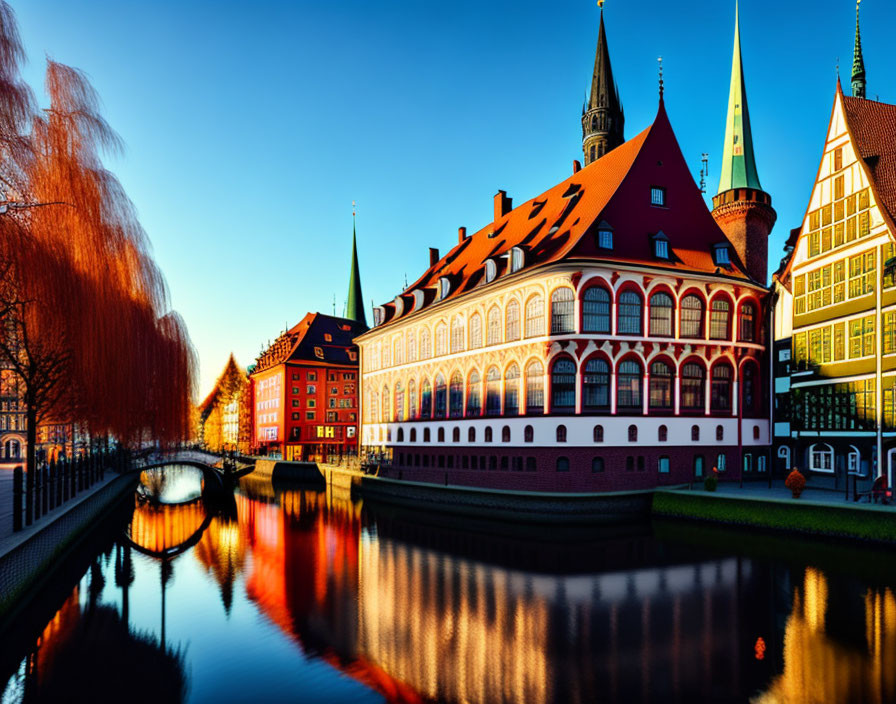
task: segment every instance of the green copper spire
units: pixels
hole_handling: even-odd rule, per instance
[[[719,193],[738,188],[749,188],[761,190],[754,154],[741,54],[739,27],[739,14],[736,5],[736,13],[733,60],[726,130]]]
[[[366,330],[367,324],[364,309],[357,250],[356,237],[355,214],[353,209],[353,232],[352,255],[348,296],[347,300],[345,317],[360,323]]]
[[[853,97],[862,98],[866,98],[866,76],[861,43],[859,16],[860,6],[861,0],[857,0],[856,9],[856,31],[855,38],[854,57],[851,80]]]

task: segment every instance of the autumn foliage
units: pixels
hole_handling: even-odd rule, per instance
[[[183,321],[169,309],[166,285],[149,252],[148,242],[133,206],[116,177],[103,166],[102,155],[121,149],[120,140],[100,114],[97,95],[83,72],[48,59],[45,88],[50,107],[38,111],[32,91],[19,79],[19,66],[24,56],[11,8],[0,0],[0,321],[0,366],[11,367],[21,380],[28,417],[30,467],[33,461],[33,434],[36,423],[50,419],[75,423],[93,437],[113,437],[127,445],[150,439],[171,444],[189,437],[195,358]]]

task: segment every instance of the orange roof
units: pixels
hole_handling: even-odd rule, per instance
[[[486,260],[493,259],[498,267],[497,281],[509,272],[509,251],[516,246],[524,250],[525,264],[522,271],[564,260],[588,260],[641,265],[684,272],[712,273],[743,280],[750,280],[731,248],[732,267],[720,271],[713,260],[713,245],[728,241],[710,213],[683,157],[661,100],[655,122],[640,134],[532,200],[527,201],[458,244],[400,295],[403,310],[396,316],[395,301],[385,304],[385,324],[414,312],[414,290],[423,292],[425,307],[435,300],[440,279],[445,278],[451,283],[447,300],[464,294],[484,283]],[[651,237],[661,231],[669,239],[670,259],[656,258]],[[613,229],[613,250],[597,248],[597,231],[604,221]],[[650,206],[650,186],[665,187],[667,208]]]

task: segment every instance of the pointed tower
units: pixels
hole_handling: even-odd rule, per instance
[[[736,7],[733,62],[721,175],[718,194],[713,198],[713,216],[730,241],[752,279],[764,285],[767,281],[768,239],[777,217],[771,205],[771,196],[762,190],[755,161],[741,54],[738,11]]]
[[[854,52],[854,57],[851,80],[852,90],[852,96],[858,98],[866,98],[866,76],[861,43],[860,28],[860,4],[861,0],[857,0],[856,9],[856,28]]]
[[[345,318],[353,320],[359,323],[367,330],[367,324],[364,309],[357,250],[356,237],[355,215],[353,211],[353,232],[352,255],[349,286],[346,308]]]
[[[613,77],[606,37],[603,15],[603,0],[600,0],[600,16],[599,35],[594,68],[589,98],[583,107],[582,121],[584,162],[586,166],[624,142],[624,114]]]

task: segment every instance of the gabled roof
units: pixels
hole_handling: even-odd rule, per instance
[[[320,313],[308,313],[297,325],[280,335],[269,348],[258,357],[253,374],[257,373],[286,362],[310,362],[320,364],[357,365],[357,361],[352,340],[367,329],[357,321],[325,315]]]
[[[425,308],[436,298],[440,279],[446,279],[450,288],[445,300],[453,299],[485,284],[485,264],[490,258],[498,265],[496,283],[509,273],[509,252],[517,246],[524,252],[524,271],[566,259],[581,259],[615,263],[626,263],[684,272],[715,274],[750,281],[733,248],[729,248],[732,267],[719,270],[712,257],[715,244],[729,243],[710,213],[684,159],[661,101],[654,123],[632,139],[540,195],[529,200],[462,241],[391,302],[381,307],[385,314],[381,324],[414,313],[415,292],[419,292]],[[651,236],[661,231],[669,238],[671,257],[667,260],[656,258]],[[613,230],[614,249],[605,251],[597,246],[597,230],[607,226]],[[667,208],[650,206],[651,186],[665,188]]]
[[[245,380],[246,376],[245,370],[241,369],[236,362],[233,354],[231,353],[223,371],[216,381],[212,389],[204,401],[200,404],[199,409],[202,419],[206,418],[211,411],[214,405],[221,396],[229,394],[237,387],[241,380]]]

